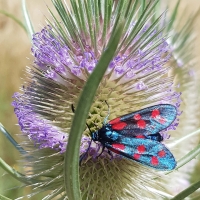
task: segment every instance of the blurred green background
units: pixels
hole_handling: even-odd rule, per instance
[[[16,22],[0,13],[0,81],[1,79],[0,88],[0,121],[18,142],[19,138],[15,135],[20,133],[20,128],[16,125],[17,121],[13,111],[13,107],[11,105],[13,92],[19,91],[19,88],[23,82],[25,66],[31,66],[32,58],[30,51],[31,43],[25,32]],[[52,8],[51,0],[45,0],[45,2],[40,0],[31,0],[26,2],[35,31],[39,31],[45,24],[45,16],[49,16],[45,4]],[[17,181],[0,169],[0,193],[12,199],[29,193],[30,189],[19,188],[11,190],[6,190],[9,188],[13,188],[20,185]],[[0,144],[1,148],[0,155],[8,164],[18,170],[23,170],[18,168],[17,161],[21,159],[19,154],[4,136],[0,133]],[[21,0],[0,0],[0,10],[3,10],[13,14],[18,18],[23,20],[23,16],[21,8]],[[186,13],[195,12],[200,5],[200,0],[181,0],[180,13],[187,11]],[[197,20],[194,30],[197,36],[197,40],[194,47],[194,54],[198,55],[200,51],[200,39],[199,35],[200,31],[200,20]],[[40,199],[40,197],[33,197],[30,199]],[[176,1],[171,0],[172,5],[174,5]],[[180,23],[184,23],[184,19],[180,19]],[[197,68],[195,73],[199,73]]]

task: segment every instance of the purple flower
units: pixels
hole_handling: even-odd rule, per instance
[[[72,51],[65,43],[63,38],[51,34],[52,28],[48,26],[38,33],[33,36],[33,41],[32,52],[35,58],[33,69],[29,69],[29,84],[22,89],[24,93],[15,95],[15,100],[13,104],[22,132],[26,134],[41,148],[49,147],[64,152],[66,148],[67,140],[72,116],[71,105],[75,103],[80,92],[87,78],[97,64],[100,55],[95,53],[93,48],[86,44],[83,51],[75,41],[74,44],[76,50]],[[175,105],[179,110],[180,102],[180,94],[173,90],[173,79],[166,76],[168,72],[166,64],[171,53],[170,48],[165,39],[160,36],[150,42],[152,46],[158,41],[162,41],[155,49],[151,50],[150,44],[137,51],[130,57],[129,53],[131,49],[124,51],[120,50],[110,64],[104,79],[99,87],[99,94],[104,96],[95,100],[93,108],[96,112],[94,116],[91,115],[92,121],[98,122],[101,127],[103,117],[101,115],[102,110],[106,111],[106,105],[103,103],[105,99],[112,108],[112,116],[118,117],[115,110],[118,110],[119,115],[131,112],[137,109],[150,105],[162,103],[167,103]],[[137,40],[132,40],[131,47],[137,41],[143,35],[150,25],[146,25],[137,36]],[[178,125],[177,121],[170,126],[170,129],[174,129]],[[119,107],[120,100],[124,105]],[[97,114],[101,119],[95,119]],[[151,38],[155,34],[152,32]]]
[[[55,196],[63,193],[65,197],[63,182],[63,154],[66,150],[68,140],[68,136],[72,121],[73,113],[71,108],[72,104],[76,107],[79,95],[82,90],[85,83],[97,64],[109,41],[112,30],[116,22],[116,12],[115,8],[120,5],[117,0],[113,5],[113,7],[108,27],[104,29],[104,22],[102,18],[103,10],[99,11],[99,20],[95,21],[95,13],[92,13],[91,20],[94,27],[94,37],[90,27],[90,21],[80,24],[74,13],[66,12],[66,16],[72,16],[61,22],[55,21],[46,26],[39,32],[33,35],[31,51],[34,57],[34,63],[32,68],[27,68],[26,83],[21,92],[14,95],[13,106],[23,134],[30,139],[25,145],[30,147],[33,144],[32,148],[37,149],[34,153],[30,153],[34,158],[32,163],[27,166],[34,168],[30,173],[30,177],[40,177],[42,171],[48,186],[46,189],[43,182],[39,183],[38,188],[46,190],[52,189]],[[108,108],[105,101],[107,101],[111,109],[109,120],[117,117],[152,105],[161,104],[170,104],[175,105],[180,115],[179,107],[181,102],[179,93],[175,91],[174,77],[170,75],[170,70],[169,61],[173,52],[162,30],[161,16],[160,23],[154,23],[150,20],[142,21],[138,25],[138,17],[132,17],[127,25],[115,56],[110,63],[106,72],[99,86],[87,120],[87,123],[92,131],[102,127],[102,123],[108,112]],[[96,199],[100,196],[104,199],[132,198],[141,199],[141,190],[145,187],[150,187],[157,182],[152,179],[155,177],[151,169],[147,169],[139,164],[123,158],[115,153],[111,161],[106,150],[99,158],[98,156],[101,149],[101,145],[93,142],[84,163],[80,170],[81,181],[81,191],[90,199]],[[86,128],[83,134],[80,151],[80,155],[86,152],[91,139],[89,130]],[[162,132],[164,138],[169,140],[168,130],[175,130],[178,125],[178,118],[166,130]],[[75,29],[69,29],[67,19],[73,19],[74,24],[70,26]],[[40,159],[41,155],[47,159],[45,161]],[[144,190],[145,195],[152,192]],[[51,173],[52,179],[49,179],[48,173]],[[53,159],[58,159],[57,164]],[[85,25],[85,29],[80,28]],[[55,168],[60,170],[55,172]],[[80,5],[78,9],[82,9]],[[58,190],[57,194],[54,190]],[[130,189],[135,191],[130,192]],[[37,172],[34,171],[35,167]]]

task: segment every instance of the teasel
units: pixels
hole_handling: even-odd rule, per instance
[[[171,197],[173,193],[168,188],[169,179],[163,181],[165,173],[151,169],[113,153],[112,160],[106,150],[99,156],[101,145],[93,142],[80,166],[79,161],[80,155],[85,153],[91,140],[90,132],[101,128],[104,120],[108,115],[108,104],[110,108],[110,114],[108,120],[152,105],[163,104],[173,104],[177,110],[177,118],[164,133],[173,135],[166,143],[177,141],[184,136],[175,134],[179,132],[177,128],[182,111],[180,107],[181,101],[180,87],[187,85],[191,78],[187,75],[190,69],[188,60],[187,45],[190,41],[187,36],[190,32],[192,23],[187,22],[185,27],[180,32],[176,32],[173,28],[179,2],[171,15],[167,17],[167,10],[162,10],[161,1],[133,1],[95,0],[79,1],[71,0],[71,6],[60,0],[52,0],[53,4],[58,12],[59,18],[49,9],[52,18],[47,18],[47,24],[40,32],[33,34],[31,50],[34,58],[33,66],[26,68],[25,80],[20,93],[15,93],[13,102],[14,110],[19,122],[23,137],[23,141],[20,145],[24,148],[22,165],[27,169],[23,178],[24,186],[32,186],[33,191],[28,198],[49,190],[49,193],[43,199],[133,199],[149,199]],[[176,158],[176,145],[171,150]],[[185,53],[180,54],[180,46]],[[73,113],[72,104],[75,108],[75,114]]]

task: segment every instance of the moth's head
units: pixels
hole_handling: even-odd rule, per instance
[[[99,139],[99,135],[98,130],[94,132],[91,134],[91,136],[93,141],[98,141]]]

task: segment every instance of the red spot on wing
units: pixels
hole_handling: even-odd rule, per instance
[[[141,115],[139,114],[135,114],[133,118],[136,120],[140,120],[141,119]]]
[[[137,148],[137,149],[139,153],[143,153],[147,150],[146,149],[144,145],[139,145]]]
[[[119,153],[121,152],[115,149],[109,148],[109,150],[117,154],[121,154]]]
[[[139,154],[134,154],[133,157],[133,159],[138,160],[139,159],[141,155]]]
[[[120,122],[112,125],[112,129],[117,130],[122,130],[128,125],[124,122]]]
[[[123,150],[125,149],[125,145],[121,144],[112,144],[112,147],[116,149]]]
[[[165,157],[166,153],[164,150],[162,150],[158,152],[158,156],[161,157]]]
[[[155,118],[160,115],[160,111],[157,109],[156,109],[152,111],[151,116],[153,118]]]
[[[159,122],[162,124],[166,123],[166,119],[162,118],[161,119],[160,117]]]
[[[145,136],[143,135],[137,135],[136,138],[145,138]]]
[[[158,158],[156,156],[152,156],[151,160],[151,164],[154,165],[158,165],[159,163]]]
[[[139,128],[144,129],[146,126],[146,122],[143,120],[139,120],[138,122],[137,120],[137,125]]]
[[[109,124],[112,124],[110,125],[120,122],[120,118],[116,118],[114,119],[110,121],[109,120]]]

